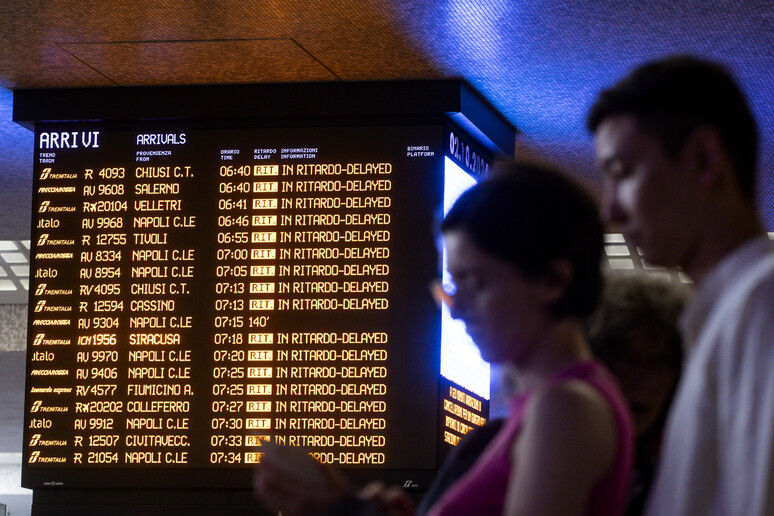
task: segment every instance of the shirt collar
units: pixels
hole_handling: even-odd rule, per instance
[[[724,257],[704,279],[695,291],[693,297],[687,305],[680,319],[680,328],[685,342],[686,348],[690,350],[693,346],[710,313],[718,300],[729,290],[734,288],[736,279],[761,257],[771,253],[774,249],[774,244],[766,235],[752,238],[739,246]]]

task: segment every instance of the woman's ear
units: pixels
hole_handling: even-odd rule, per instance
[[[566,258],[559,258],[550,262],[541,282],[539,291],[541,296],[541,300],[545,306],[554,306],[564,298],[574,275],[574,267],[570,260]]]

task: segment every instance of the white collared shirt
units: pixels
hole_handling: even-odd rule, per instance
[[[774,515],[774,362],[774,247],[766,237],[753,239],[739,247],[722,260],[700,285],[681,318],[681,328],[686,346],[688,359],[669,416],[657,475],[650,494],[645,514],[649,516],[749,516]]]

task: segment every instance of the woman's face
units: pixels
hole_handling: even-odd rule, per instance
[[[489,362],[499,363],[508,362],[518,365],[528,359],[531,354],[536,340],[549,316],[538,280],[528,278],[514,265],[479,248],[465,232],[460,230],[449,230],[444,235],[448,258],[448,269],[457,288],[453,298],[451,314],[465,323],[467,332],[479,348],[483,359]]]

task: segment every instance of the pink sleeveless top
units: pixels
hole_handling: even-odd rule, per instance
[[[470,470],[451,486],[431,509],[427,516],[498,516],[503,513],[506,493],[511,469],[511,450],[523,422],[526,407],[531,396],[531,391],[512,399],[509,418]],[[593,386],[608,402],[614,415],[618,437],[618,447],[614,464],[607,476],[592,489],[584,513],[589,516],[620,516],[624,511],[630,482],[635,434],[630,412],[613,376],[598,361],[577,363],[556,374],[551,381],[555,383],[568,380],[581,380]]]

